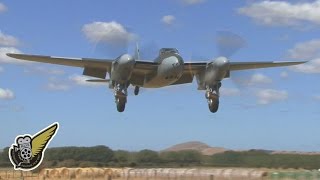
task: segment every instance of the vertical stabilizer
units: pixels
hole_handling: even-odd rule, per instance
[[[134,56],[135,60],[140,60],[140,51],[138,43],[136,43],[135,53]]]

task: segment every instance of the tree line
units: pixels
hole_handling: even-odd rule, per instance
[[[262,167],[271,168],[293,168],[316,169],[320,169],[320,155],[286,154],[271,154],[265,151],[253,150],[240,152],[234,151],[228,151],[221,153],[208,156],[203,155],[197,151],[188,150],[176,152],[160,152],[149,150],[142,150],[137,152],[133,152],[122,150],[113,150],[106,146],[96,146],[92,147],[66,147],[50,148],[46,150],[44,160],[40,167],[40,168],[65,167],[192,167],[253,167],[258,168]],[[5,148],[3,152],[0,153],[0,167],[11,167],[8,156],[8,148]]]

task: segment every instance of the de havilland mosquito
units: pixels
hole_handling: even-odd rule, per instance
[[[131,85],[135,87],[134,94],[138,96],[139,88],[159,88],[167,86],[191,83],[195,76],[198,86],[198,90],[205,90],[205,98],[207,99],[209,110],[213,113],[217,112],[219,105],[219,101],[221,82],[224,78],[230,77],[230,72],[233,71],[272,67],[289,66],[305,63],[305,61],[298,62],[294,61],[278,62],[274,61],[260,62],[230,62],[227,57],[219,57],[211,61],[205,62],[184,62],[177,49],[173,48],[164,48],[160,49],[158,57],[154,61],[140,60],[138,47],[134,56],[128,54],[124,54],[115,59],[102,59],[80,58],[70,58],[34,55],[8,53],[7,56],[18,59],[46,63],[84,68],[83,75],[97,78],[88,80],[90,82],[109,82],[109,88],[114,90],[115,101],[118,112],[124,112],[127,99],[127,88]],[[105,79],[109,73],[109,79]]]

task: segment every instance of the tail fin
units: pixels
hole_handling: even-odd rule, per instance
[[[134,56],[135,60],[140,60],[140,51],[138,43],[136,43],[135,53]]]

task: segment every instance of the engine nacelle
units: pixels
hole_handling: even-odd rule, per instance
[[[203,73],[196,76],[198,84],[198,89],[201,90],[205,90],[206,86],[209,85],[209,86],[214,85],[220,82],[224,78],[229,76],[229,68],[230,64],[228,59],[224,57],[220,57],[215,60],[207,64],[206,69]]]
[[[110,79],[118,83],[125,83],[130,80],[133,70],[135,64],[135,60],[132,56],[128,54],[124,54],[116,59],[112,64],[111,72],[110,75]]]

